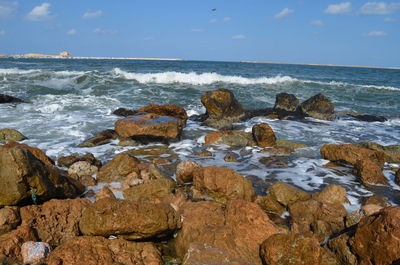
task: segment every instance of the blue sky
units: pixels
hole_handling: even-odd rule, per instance
[[[0,0],[0,54],[21,54],[33,52],[48,54],[57,54],[61,51],[68,51],[74,56],[156,57],[195,60],[237,61],[246,60],[338,64],[381,66],[400,66],[400,2],[390,2],[303,0],[290,1],[242,0],[149,0],[145,1],[99,0],[51,0],[45,1],[29,0]]]

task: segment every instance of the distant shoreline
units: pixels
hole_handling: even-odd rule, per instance
[[[260,61],[239,61],[242,63],[248,63],[267,64],[274,64],[293,65],[297,65],[316,66],[321,66],[340,67],[359,68],[363,68],[382,69],[389,69],[400,70],[400,67],[391,67],[371,66],[365,66],[351,65],[347,65],[327,64],[322,64],[302,63],[296,63],[280,62]]]

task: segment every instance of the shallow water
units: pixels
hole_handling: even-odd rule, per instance
[[[266,122],[270,124],[280,139],[306,144],[307,148],[301,148],[285,160],[290,167],[284,168],[269,168],[258,162],[259,158],[269,156],[255,148],[231,149],[221,146],[204,147],[204,136],[214,130],[189,120],[184,132],[183,140],[169,145],[181,159],[195,160],[204,165],[217,165],[231,167],[246,176],[256,176],[264,180],[267,186],[271,179],[283,180],[309,191],[316,191],[333,182],[346,187],[351,204],[348,209],[358,208],[358,197],[373,194],[357,182],[349,169],[328,169],[321,166],[328,161],[320,159],[319,148],[324,143],[355,143],[363,141],[372,141],[385,145],[400,144],[400,70],[292,65],[185,61],[181,62],[159,61],[40,59],[0,59],[0,93],[8,94],[30,100],[32,104],[0,105],[0,128],[16,128],[29,138],[25,143],[44,149],[53,159],[75,152],[91,152],[104,161],[111,159],[114,155],[129,148],[116,146],[116,142],[93,148],[77,148],[78,144],[102,130],[112,128],[118,117],[111,114],[116,108],[123,107],[135,109],[148,104],[177,104],[185,108],[190,115],[204,113],[204,109],[200,101],[200,96],[207,91],[219,88],[227,88],[233,91],[239,101],[248,109],[272,107],[277,93],[285,92],[294,94],[302,101],[317,93],[323,93],[334,102],[336,110],[346,110],[386,116],[390,120],[382,123],[369,123],[356,121],[346,118],[330,122],[311,119],[304,121],[272,120],[260,116],[235,126],[248,132],[255,123]],[[393,203],[400,204],[399,188],[393,181],[394,175],[389,169],[384,172],[390,182],[390,187],[375,187],[374,191],[389,198]],[[223,158],[228,151],[238,154],[239,163],[226,163]],[[208,150],[214,153],[212,158],[197,157],[193,153]]]

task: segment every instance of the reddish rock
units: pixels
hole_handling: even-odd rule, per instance
[[[358,178],[361,183],[366,186],[370,185],[371,184],[387,184],[387,180],[382,171],[382,170],[377,164],[370,160],[358,160],[354,166],[354,173]]]
[[[320,192],[316,192],[312,194],[312,199],[319,201],[331,203],[344,203],[348,202],[346,195],[346,190],[343,188],[337,185],[332,184],[332,185],[327,186]]]
[[[234,170],[227,168],[212,166],[204,167],[203,174],[195,175],[193,181],[193,188],[199,191],[203,194],[210,197],[222,202],[233,199],[241,199],[249,201],[253,201],[255,198],[255,193],[251,181],[250,181],[234,171]]]
[[[0,150],[5,149],[17,147],[23,149],[29,150],[36,158],[40,160],[44,163],[49,166],[53,166],[55,165],[54,161],[45,154],[45,152],[38,148],[30,146],[26,144],[22,144],[17,142],[11,141],[8,142],[8,143],[2,146],[0,146]]]
[[[140,202],[146,202],[159,203],[163,201],[167,196],[173,192],[176,187],[176,183],[172,179],[166,178],[157,179],[149,180],[141,184],[136,185],[129,188],[123,191],[124,198],[128,200]]]
[[[300,106],[300,109],[303,114],[310,117],[323,120],[334,120],[336,119],[336,115],[334,113],[334,106],[330,100],[323,94],[319,94],[315,95],[302,103]]]
[[[222,131],[212,132],[205,136],[205,144],[208,145],[214,144],[215,145],[242,146],[253,146],[254,144],[251,134],[243,131],[229,130],[224,130],[226,131]]]
[[[276,137],[274,132],[272,128],[266,123],[263,123],[255,125],[252,128],[252,134],[255,141],[258,146],[263,147],[268,147],[275,146],[276,144]]]
[[[289,206],[298,201],[302,201],[307,200],[311,197],[311,195],[293,186],[283,182],[277,182],[272,186],[268,188],[267,193],[278,202],[284,206],[286,207]]]
[[[127,153],[122,153],[117,155],[109,162],[101,168],[96,177],[99,182],[111,182],[124,180],[129,174],[133,173],[139,174],[140,172],[138,166],[140,162],[137,158]]]
[[[177,223],[175,211],[170,206],[162,205],[157,205],[150,203],[127,201],[129,200],[118,200],[106,198],[94,203],[85,210],[80,221],[79,226],[82,234],[91,236],[98,235],[106,237],[113,235],[126,239],[133,240],[160,236],[164,236],[171,233],[177,227]]]
[[[349,237],[349,235],[345,233],[335,238],[328,241],[327,246],[329,250],[333,253],[336,260],[337,260],[337,264],[341,265],[342,264],[346,265],[349,264],[349,265],[358,264],[357,259],[357,258],[351,251],[350,247],[348,243]]]
[[[84,209],[88,207],[91,203],[86,199],[69,199],[67,200],[51,200],[41,205],[35,205],[23,207],[20,210],[22,225],[31,226],[37,233],[38,237],[41,241],[49,243],[52,246],[58,246],[63,242],[80,234],[78,225]]]
[[[138,113],[139,112],[153,113],[162,116],[171,116],[185,121],[186,120],[188,119],[188,116],[184,108],[183,108],[179,106],[170,104],[160,105],[155,104],[151,104],[138,109]]]
[[[390,203],[386,198],[382,197],[381,197],[374,195],[373,196],[367,197],[362,198],[361,202],[363,206],[364,205],[373,204],[378,205],[383,207],[387,207],[392,205]]]
[[[266,195],[268,196],[257,196],[256,200],[255,201],[262,209],[268,213],[272,213],[280,216],[285,212],[286,208],[276,200],[277,199],[270,195]]]
[[[88,162],[92,165],[96,166],[96,167],[100,168],[102,165],[101,161],[97,160],[94,156],[93,154],[89,153],[83,154],[85,155],[80,155],[76,153],[66,156],[63,156],[59,158],[58,157],[57,164],[60,166],[68,168],[73,164],[76,162],[80,161],[84,161]]]
[[[44,242],[40,242],[28,241],[23,244],[21,248],[21,252],[23,259],[23,263],[26,264],[36,264],[44,261],[45,258],[50,254],[51,248],[49,244]]]
[[[9,206],[0,209],[0,235],[1,235],[10,231],[17,227],[20,223],[21,221],[19,213],[19,208],[17,207],[7,207]]]
[[[108,185],[106,185],[102,187],[102,188],[96,196],[96,201],[98,201],[102,199],[108,198],[112,199],[116,199],[116,197]]]
[[[6,258],[17,260],[22,262],[21,247],[24,242],[29,241],[35,241],[37,240],[35,236],[34,231],[28,226],[19,226],[18,228],[8,233],[4,234],[0,236],[0,261]]]
[[[299,101],[295,95],[286,93],[280,93],[276,95],[276,99],[274,107],[274,109],[282,110],[290,112],[292,112],[296,111],[299,105]]]
[[[373,142],[362,142],[356,145],[359,147],[365,148],[373,150],[382,151],[386,154],[386,162],[399,164],[400,162],[400,145],[395,145],[383,146]]]
[[[95,237],[81,236],[69,240],[59,247],[52,251],[49,257],[45,260],[45,264],[50,265],[87,265],[110,264],[139,265],[160,265],[164,264],[161,259],[160,253],[152,242],[132,242],[120,239],[106,239],[102,237]]]
[[[106,144],[112,142],[110,141],[114,140],[118,138],[118,136],[114,130],[109,129],[99,133],[93,137],[86,140],[82,143],[77,146],[82,147],[93,147]]]
[[[177,165],[176,174],[176,179],[178,184],[182,184],[192,182],[195,175],[204,173],[202,171],[202,167],[198,164],[194,162],[190,161],[183,161]]]
[[[368,204],[366,205],[365,205],[361,207],[361,211],[363,212],[364,216],[368,216],[378,213],[383,207],[378,205],[372,204]]]
[[[322,146],[320,150],[322,157],[329,160],[334,161],[344,161],[353,165],[355,165],[358,160],[370,160],[376,163],[380,167],[378,168],[383,168],[385,161],[385,153],[380,151],[376,151],[357,147],[351,144],[336,145],[332,144],[328,144]]]

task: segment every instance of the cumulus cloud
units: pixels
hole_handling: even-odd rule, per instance
[[[0,36],[2,36],[6,34],[7,32],[4,30],[0,30]]]
[[[231,17],[224,17],[223,20],[223,22],[227,22],[231,21]]]
[[[385,22],[389,23],[394,22],[398,21],[397,20],[393,18],[385,18],[384,21]]]
[[[50,19],[54,16],[51,15],[49,8],[50,9],[51,4],[46,2],[45,2],[40,5],[33,8],[26,17],[26,19],[33,21],[45,21]]]
[[[110,35],[117,34],[118,32],[117,30],[113,30],[107,29],[96,28],[93,32],[96,34],[101,35]]]
[[[79,32],[75,29],[69,29],[71,30],[67,31],[67,34],[70,35],[74,35],[78,33]]]
[[[366,15],[384,15],[393,13],[399,10],[400,10],[400,3],[395,3],[377,2],[366,2],[360,9],[360,13]]]
[[[91,12],[89,11],[83,14],[82,17],[82,18],[86,19],[90,19],[98,17],[103,15],[104,14],[102,10],[96,10],[98,11]]]
[[[350,2],[341,2],[343,3],[336,4],[332,4],[327,7],[324,11],[324,13],[331,14],[342,14],[350,12],[352,9],[352,3]]]
[[[238,34],[231,37],[233,38],[231,39],[238,40],[246,39],[246,36],[242,34]]]
[[[384,37],[388,35],[386,32],[382,31],[371,31],[366,34],[363,35],[366,37]]]
[[[212,24],[217,22],[219,20],[215,19],[213,19],[209,20],[209,23],[213,23]]]
[[[287,17],[290,14],[294,12],[294,10],[293,9],[285,8],[282,10],[273,17],[277,19],[282,19]]]
[[[191,32],[203,32],[206,30],[202,29],[198,29],[194,28],[196,29],[191,29]]]
[[[314,26],[321,26],[319,27],[324,26],[324,23],[320,20],[313,20],[315,21],[311,21],[310,24]]]
[[[4,1],[0,1],[0,19],[4,19],[10,17],[14,15],[18,7],[18,2]]]

